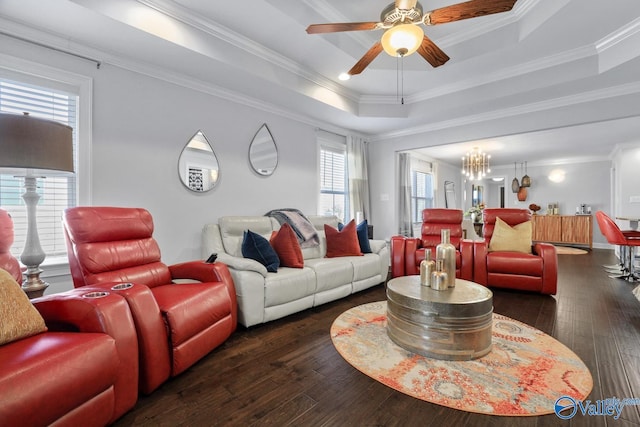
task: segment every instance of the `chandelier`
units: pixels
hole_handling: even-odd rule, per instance
[[[491,172],[489,162],[491,156],[475,147],[473,150],[462,157],[462,173],[471,180],[482,179],[486,174]]]

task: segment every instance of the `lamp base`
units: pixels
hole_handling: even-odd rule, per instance
[[[22,284],[22,288],[29,298],[31,299],[43,296],[44,293],[49,284],[45,282],[39,277],[42,271],[39,267],[28,267],[25,273],[25,278]]]

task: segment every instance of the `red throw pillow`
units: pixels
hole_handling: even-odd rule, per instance
[[[356,224],[354,220],[352,220],[340,231],[326,224],[324,226],[327,245],[327,252],[326,257],[358,256],[362,256],[356,230]]]
[[[304,268],[304,261],[302,251],[296,235],[294,231],[288,223],[284,223],[279,230],[273,232],[270,239],[270,243],[280,259],[280,265],[285,267],[300,268]]]

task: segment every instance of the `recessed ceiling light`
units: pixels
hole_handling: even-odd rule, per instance
[[[339,80],[344,81],[345,81],[349,80],[351,76],[347,73],[345,72],[343,73],[342,73],[338,76]]]

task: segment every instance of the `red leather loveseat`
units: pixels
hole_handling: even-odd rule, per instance
[[[455,209],[449,209],[432,208],[423,210],[422,215],[421,238],[398,236],[391,236],[391,276],[395,277],[419,274],[420,263],[425,259],[425,249],[430,248],[433,260],[436,255],[436,247],[441,241],[441,230],[450,229],[450,241],[456,248],[456,277],[468,280],[473,280],[473,241],[462,239],[463,235],[462,229],[463,211]]]
[[[498,217],[511,227],[530,221],[532,215],[527,209],[504,208],[486,208],[483,213],[483,234],[484,240],[474,242],[474,276],[473,281],[486,286],[493,287],[538,292],[545,294],[555,294],[557,286],[557,257],[555,247],[548,243],[530,243],[531,253],[499,250],[491,252],[489,248]]]
[[[67,240],[69,262],[75,288],[89,285],[122,295],[127,301],[134,319],[139,339],[140,365],[140,391],[149,394],[170,377],[178,375],[225,341],[237,327],[237,305],[234,284],[227,267],[221,263],[209,264],[202,261],[187,262],[169,266],[161,262],[160,248],[153,237],[154,224],[150,213],[146,209],[110,207],[75,207],[64,211],[63,219]],[[179,279],[189,279],[192,283],[175,283]]]

